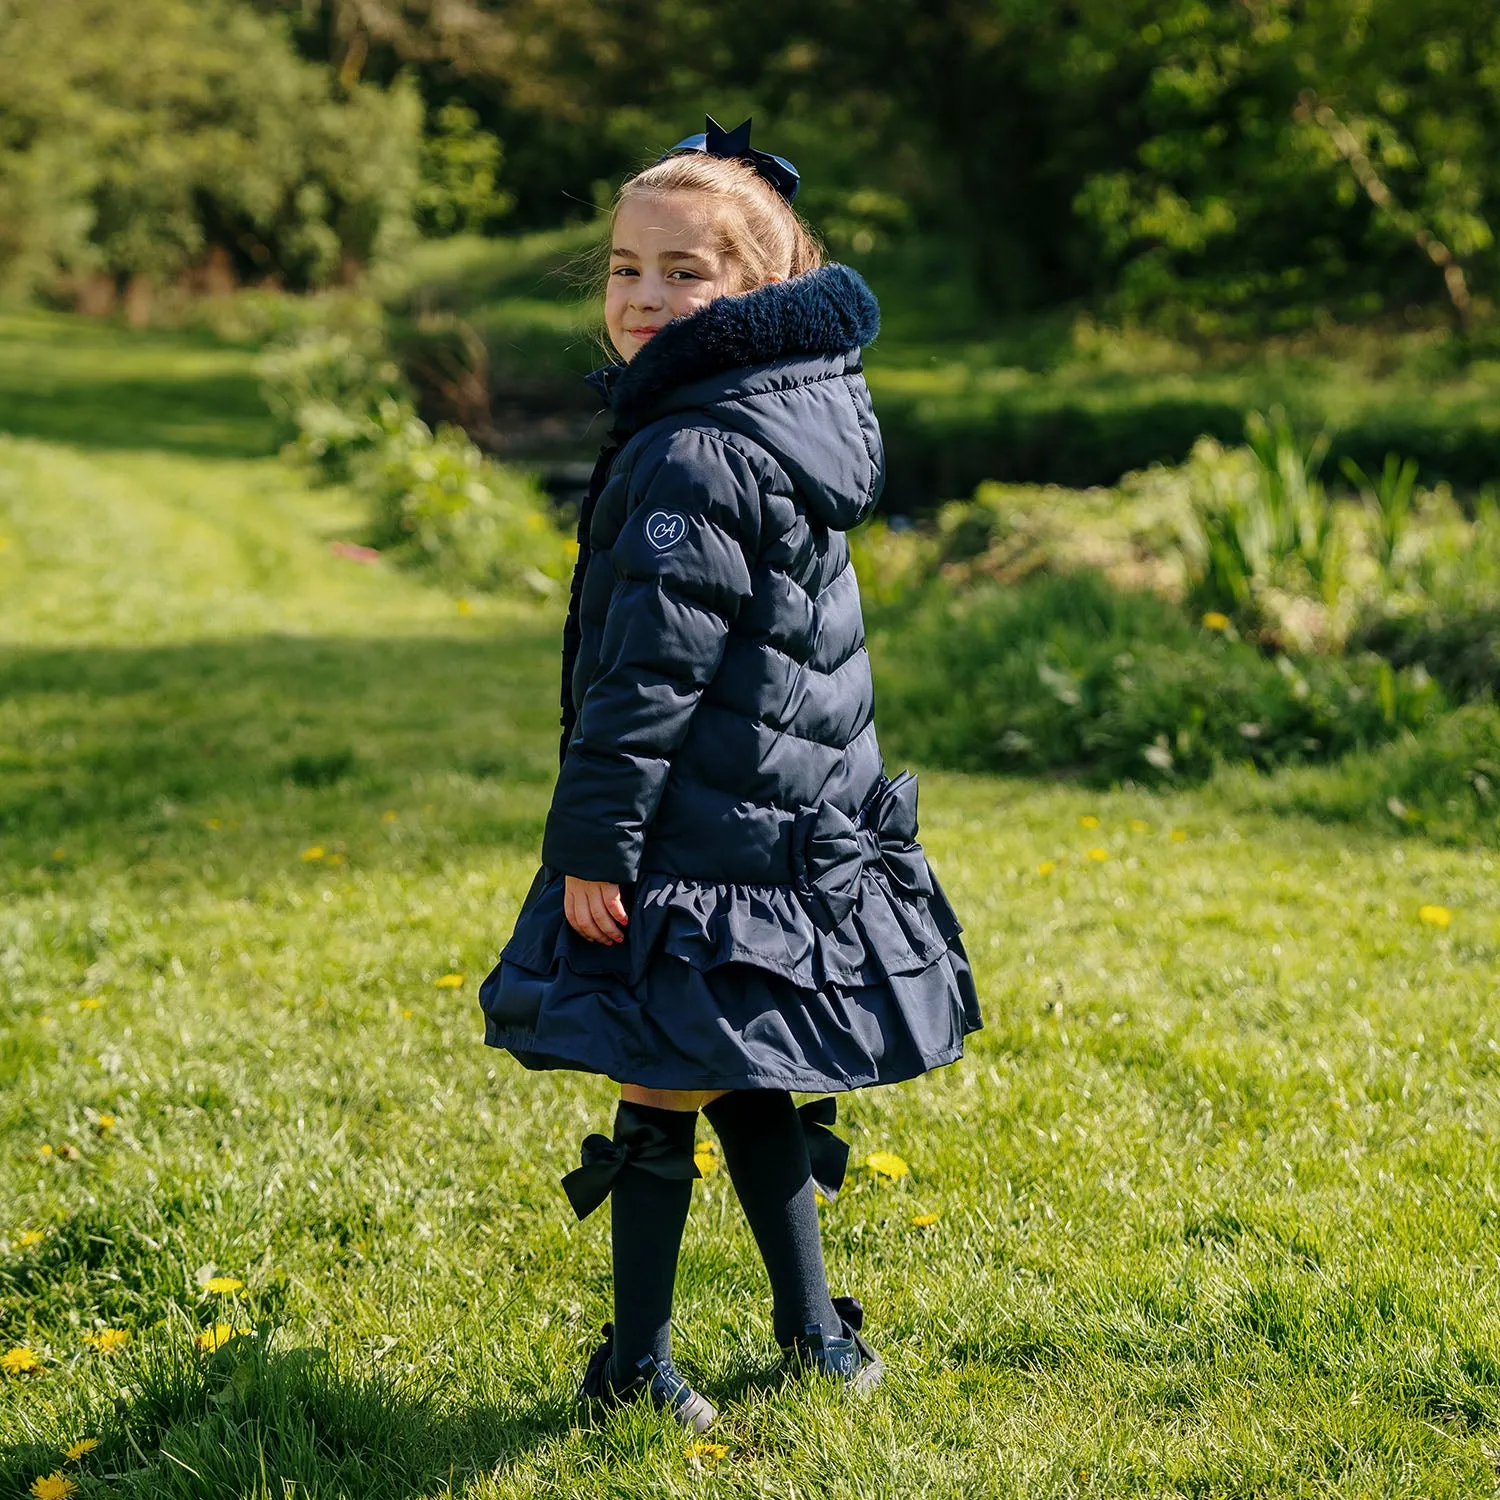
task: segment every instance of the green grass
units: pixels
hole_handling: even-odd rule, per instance
[[[208,335],[128,331],[123,326],[39,311],[0,311],[0,432],[31,436],[91,450],[166,451],[227,460],[267,452],[276,426],[259,397],[251,350],[220,343]]]
[[[556,1180],[611,1108],[604,1080],[528,1073],[483,1045],[475,995],[533,871],[555,764],[556,609],[452,598],[327,550],[360,520],[340,491],[307,492],[251,442],[248,410],[226,414],[245,447],[213,454],[190,441],[88,442],[100,382],[133,401],[127,359],[43,319],[38,350],[77,372],[77,402],[58,384],[52,422],[74,440],[0,439],[0,1284],[0,1351],[26,1343],[45,1361],[39,1374],[0,1376],[0,1494],[62,1466],[94,1497],[875,1496],[1467,1496],[1495,1493],[1500,1414],[1500,1290],[1495,1277],[1500,920],[1495,857],[1253,807],[1230,782],[1175,797],[921,770],[923,840],[964,922],[988,1023],[962,1062],[904,1087],[849,1095],[839,1113],[856,1155],[896,1150],[912,1174],[885,1184],[861,1169],[824,1218],[833,1289],[858,1293],[891,1373],[867,1403],[776,1381],[764,1275],[723,1174],[696,1185],[676,1306],[678,1360],[722,1408],[723,1460],[690,1457],[680,1432],[638,1409],[593,1430],[573,1426],[570,1397],[610,1303],[607,1223],[574,1224]],[[208,1357],[190,1339],[219,1318],[257,1330]],[[91,1353],[82,1334],[102,1324],[132,1332],[122,1354]],[[144,383],[172,382],[171,341],[158,338]],[[223,1300],[199,1290],[206,1267],[246,1284]],[[59,1448],[88,1435],[102,1446],[65,1467]],[[1424,903],[1452,911],[1447,929],[1418,920]]]

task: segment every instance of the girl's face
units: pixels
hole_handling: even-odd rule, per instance
[[[620,205],[615,217],[605,304],[605,321],[610,340],[623,360],[628,362],[665,324],[701,308],[717,297],[744,291],[742,269],[725,251],[708,203],[696,193],[670,192],[630,195]]]

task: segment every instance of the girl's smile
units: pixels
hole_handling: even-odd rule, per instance
[[[744,291],[743,276],[737,262],[725,252],[715,217],[697,194],[667,192],[630,196],[620,206],[615,221],[605,302],[605,320],[611,343],[626,363],[669,322],[692,313],[718,297]]]

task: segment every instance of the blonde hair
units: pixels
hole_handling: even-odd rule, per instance
[[[611,233],[621,205],[632,197],[677,192],[703,194],[712,199],[723,252],[730,256],[742,270],[745,291],[764,284],[773,276],[791,277],[823,265],[823,246],[780,193],[747,162],[734,158],[713,157],[704,153],[688,152],[672,156],[626,179],[616,196],[610,219]]]

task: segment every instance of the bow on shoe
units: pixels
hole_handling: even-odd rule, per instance
[[[566,1174],[560,1181],[576,1215],[580,1221],[604,1202],[621,1170],[628,1162],[667,1180],[689,1180],[702,1176],[691,1156],[679,1151],[658,1127],[643,1121],[621,1122],[617,1128],[621,1134],[614,1140],[593,1132],[583,1140],[581,1151],[582,1165]]]
[[[850,1146],[830,1130],[836,1119],[836,1100],[829,1096],[804,1103],[797,1111],[803,1127],[815,1186],[830,1203],[835,1199],[846,1175]]]
[[[862,1304],[852,1295],[831,1297],[831,1302],[836,1312],[851,1331],[857,1333],[862,1329],[864,1318]]]
[[[793,842],[795,873],[802,888],[820,898],[835,926],[842,923],[856,905],[863,866],[879,864],[891,885],[913,896],[931,896],[933,888],[925,853],[915,839],[917,828],[917,778],[905,770],[893,779],[884,777],[860,812],[858,824],[827,800],[799,815],[799,835]]]

